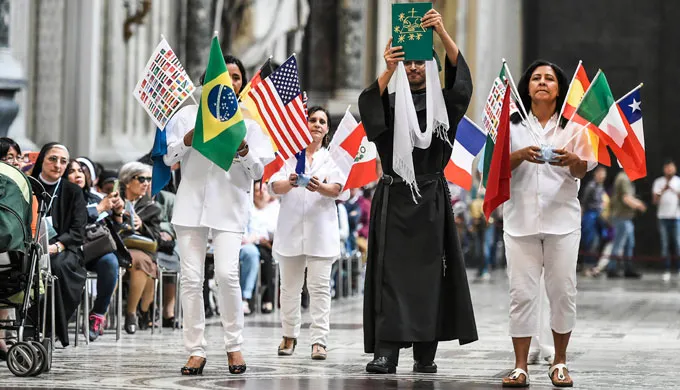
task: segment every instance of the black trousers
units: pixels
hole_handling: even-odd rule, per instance
[[[374,359],[381,357],[386,357],[396,365],[398,365],[399,351],[402,348],[406,348],[413,347],[413,354],[414,360],[424,364],[429,364],[433,362],[435,357],[438,345],[438,341],[426,342],[403,343],[399,342],[378,341],[374,354]]]

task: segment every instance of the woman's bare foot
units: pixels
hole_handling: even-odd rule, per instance
[[[229,352],[227,353],[228,359],[228,365],[232,366],[237,365],[244,365],[245,361],[241,352],[242,351],[236,351],[234,352]]]

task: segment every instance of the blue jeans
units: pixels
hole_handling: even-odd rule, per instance
[[[661,256],[665,258],[666,270],[670,272],[672,258],[670,248],[671,243],[675,248],[675,252],[676,256],[680,256],[680,219],[659,219],[659,227],[661,246]],[[680,262],[677,267],[680,271]]]
[[[588,210],[582,215],[581,230],[582,234],[581,241],[581,250],[587,252],[588,254],[583,256],[584,262],[586,264],[595,264],[597,261],[597,257],[596,253],[599,246],[601,232],[602,228],[599,220],[600,214],[600,210]]]
[[[113,253],[108,253],[100,258],[92,261],[86,265],[86,269],[97,273],[97,296],[93,305],[92,312],[99,315],[105,315],[108,309],[109,304],[119,276],[119,265],[117,256]]]
[[[485,228],[482,246],[483,258],[484,262],[482,267],[480,271],[480,275],[484,274],[489,272],[494,263],[495,256],[496,252],[497,233],[495,224],[490,224]]]
[[[259,270],[260,262],[260,255],[259,250],[255,244],[247,244],[241,247],[239,255],[240,265],[240,281],[242,292],[242,298],[247,299],[251,299],[253,294]]]
[[[622,259],[625,271],[632,271],[632,258],[635,245],[635,230],[634,225],[631,219],[613,219],[614,233],[614,237],[612,249],[612,255],[624,258]],[[607,269],[610,272],[616,272],[618,265],[618,260],[609,262]]]

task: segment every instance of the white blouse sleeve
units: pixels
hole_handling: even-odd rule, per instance
[[[191,147],[184,144],[184,137],[188,132],[194,128],[197,114],[198,114],[198,106],[194,105],[190,105],[181,108],[168,122],[165,129],[167,142],[167,152],[163,159],[164,163],[169,167],[180,161]]]

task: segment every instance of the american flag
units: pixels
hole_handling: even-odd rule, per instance
[[[284,161],[293,156],[298,152],[304,149],[313,141],[308,128],[306,111],[302,93],[299,85],[298,70],[295,56],[291,56],[283,64],[264,80],[255,86],[249,93],[252,98]]]

